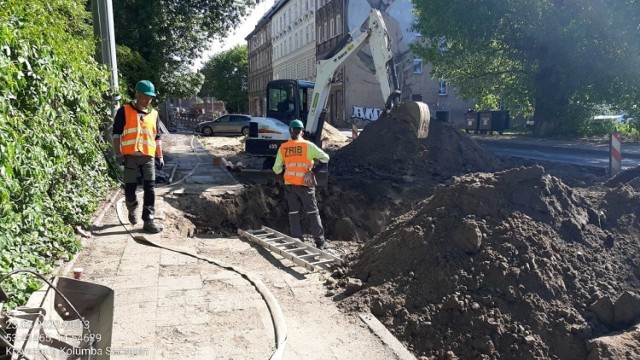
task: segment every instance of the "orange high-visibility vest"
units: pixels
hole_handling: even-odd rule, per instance
[[[279,150],[285,166],[284,179],[286,184],[299,185],[304,185],[304,174],[313,167],[313,161],[307,158],[308,143],[304,140],[297,140],[291,139],[281,145]]]
[[[138,152],[153,157],[155,156],[156,146],[155,140],[157,132],[156,126],[158,115],[157,111],[152,110],[147,114],[139,114],[137,110],[130,104],[124,105],[125,121],[124,131],[121,136],[121,151],[123,155],[132,155]],[[139,119],[139,116],[143,116],[142,120]]]

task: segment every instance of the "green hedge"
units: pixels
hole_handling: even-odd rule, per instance
[[[86,224],[111,185],[101,147],[107,146],[100,140],[100,124],[106,121],[108,110],[100,95],[107,89],[108,73],[94,60],[95,46],[90,14],[86,9],[86,1],[70,0],[31,1],[19,0],[0,0],[0,275],[18,267],[32,267],[45,274],[52,270],[55,260],[69,256],[79,250],[80,244],[75,236],[71,224]],[[13,305],[25,301],[29,293],[38,287],[39,283],[34,277],[13,276],[0,285],[12,294]]]

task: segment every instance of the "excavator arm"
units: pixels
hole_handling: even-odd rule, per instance
[[[335,71],[368,42],[375,67],[375,74],[380,84],[386,111],[389,112],[399,100],[400,92],[397,80],[391,47],[391,41],[387,31],[385,23],[379,10],[373,8],[368,17],[366,31],[359,34],[360,30],[356,28],[349,36],[352,40],[331,57],[318,62],[316,79],[305,129],[312,141],[318,143],[321,136],[320,131],[323,124],[327,101],[331,86],[334,81]],[[428,109],[425,103],[418,112],[419,121],[413,121],[418,128],[427,126],[429,119]],[[424,117],[424,108],[426,108],[426,121]],[[417,136],[425,138],[426,134],[421,134]]]

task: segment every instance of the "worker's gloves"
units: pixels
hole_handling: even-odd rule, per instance
[[[164,160],[161,156],[160,158],[155,158],[155,166],[157,170],[162,170],[165,164]]]

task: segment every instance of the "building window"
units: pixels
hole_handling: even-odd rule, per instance
[[[422,72],[422,59],[414,59],[413,62],[413,73],[417,74],[421,74]]]
[[[326,20],[324,23],[323,40],[327,40],[328,38],[328,23]]]
[[[336,16],[336,34],[338,35],[342,33],[342,28],[341,15],[339,14],[337,15]]]
[[[447,95],[447,82],[444,80],[440,80],[439,83],[438,91],[438,95]]]
[[[329,38],[333,38],[335,34],[335,21],[332,17],[330,20],[330,27],[329,34]]]

